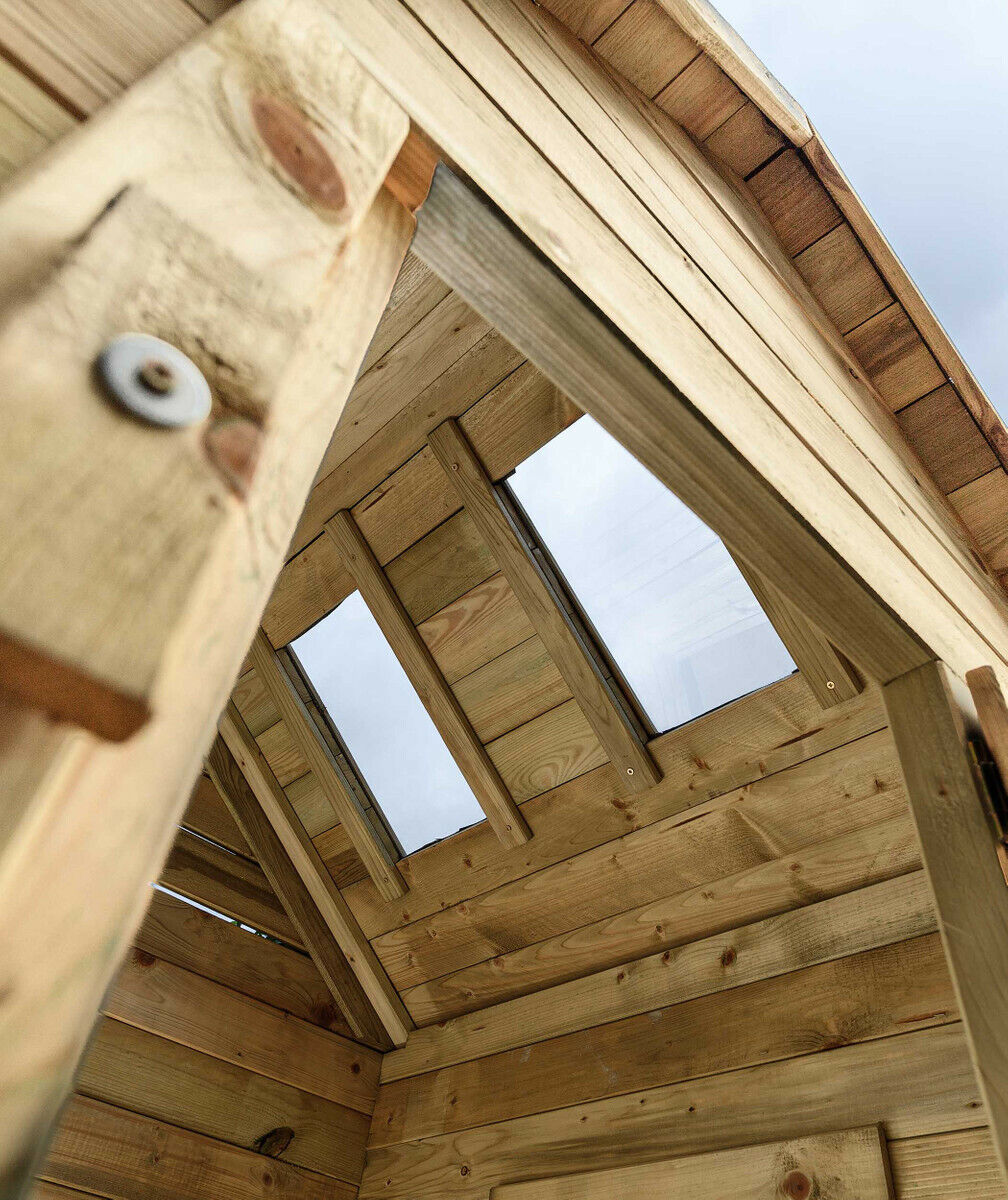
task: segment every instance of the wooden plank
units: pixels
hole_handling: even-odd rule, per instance
[[[283,1155],[285,1161],[356,1184],[361,1176],[369,1119],[365,1113],[336,1103],[115,1020],[100,1019],[75,1083],[79,1093],[204,1135],[251,1148],[267,1133],[284,1127],[293,1133]]]
[[[448,286],[428,269],[417,257],[410,253],[406,256],[380,322],[361,366],[362,376],[395,345],[414,328],[418,321],[435,308],[449,293]]]
[[[840,332],[846,334],[891,304],[892,296],[848,224],[842,223],[794,258],[796,267]]]
[[[159,881],[166,888],[294,946],[300,946],[300,936],[260,866],[244,857],[230,852],[180,829],[161,871]]]
[[[826,190],[812,174],[800,155],[791,149],[780,154],[748,180],[750,189],[779,238],[789,257],[794,257],[842,223],[843,217]]]
[[[398,659],[480,805],[501,841],[508,846],[516,846],[528,841],[531,832],[487,753],[474,732],[427,646],[409,617],[365,538],[347,510],[341,510],[325,528],[337,544],[343,562],[353,576],[360,593]]]
[[[978,1128],[889,1141],[888,1148],[896,1194],[902,1200],[1004,1200],[1006,1191],[987,1128]]]
[[[1005,521],[1005,514],[1008,509],[1008,472],[1000,466],[953,491],[948,498],[952,506],[972,532],[990,570],[999,573],[1008,572],[1008,528]]]
[[[43,1179],[101,1195],[112,1200],[205,1200],[208,1194],[232,1200],[356,1200],[356,1187],[294,1165],[87,1098],[75,1097],[65,1109],[50,1154],[40,1172]]]
[[[740,559],[735,558],[736,565],[800,671],[824,709],[851,699],[863,690],[864,684],[857,670],[788,599],[776,586]]]
[[[644,1200],[659,1200],[672,1194],[688,1195],[695,1200],[721,1200],[726,1195],[744,1195],[755,1200],[766,1200],[798,1191],[830,1200],[890,1200],[894,1197],[887,1163],[885,1138],[878,1125],[757,1146],[748,1146],[598,1172],[577,1174],[496,1187],[491,1190],[491,1200],[605,1200],[617,1193],[629,1194]]]
[[[896,418],[900,428],[940,487],[947,492],[952,492],[997,469],[998,461],[992,449],[951,384],[947,383],[898,411]],[[968,508],[962,513],[972,530],[974,521],[978,522],[976,530],[983,537],[986,525],[979,523],[979,514]]]
[[[478,456],[456,422],[447,421],[431,433],[428,442],[467,511],[482,536],[574,697],[610,758],[626,777],[628,792],[643,791],[659,782],[661,774],[629,717],[628,705],[621,699],[561,605],[558,598],[527,544],[520,536],[503,501]]]
[[[215,741],[208,763],[211,774],[282,899],[310,954],[353,1030],[363,1040],[384,1049],[395,1036],[386,1023],[397,1008],[383,987],[384,977],[362,938],[357,937],[356,923],[346,917],[337,892],[278,783],[231,702],[221,720],[222,736]],[[285,823],[286,838],[275,825],[282,819]]]
[[[299,1019],[141,951],[134,951],[126,960],[102,1007],[105,1015],[267,1077],[368,1114],[372,1111],[381,1056],[373,1049]]]
[[[594,49],[619,72],[631,79],[650,99],[656,95],[701,53],[699,45],[672,20],[657,0],[634,0],[593,43]]]
[[[939,926],[955,986],[980,1090],[985,1099],[993,1142],[1007,1183],[1005,1157],[1008,1134],[1008,1058],[997,1014],[1008,998],[1008,895],[975,778],[964,740],[977,730],[977,717],[967,692],[943,664],[935,663],[912,672],[887,686],[883,693],[928,876],[933,890]]]
[[[414,1031],[406,1046],[383,1057],[382,1084],[466,1061],[775,976],[834,958],[932,932],[935,925],[930,893],[921,871],[916,872],[746,925],[623,965]]]
[[[487,827],[475,827],[454,836],[451,849],[432,847],[407,860],[411,889],[403,904],[394,906],[379,897],[370,881],[347,889],[346,898],[369,938],[508,883],[615,838],[681,812],[685,818],[718,803],[718,797],[878,730],[885,722],[878,690],[869,689],[849,705],[822,711],[802,678],[796,674],[660,737],[652,744],[666,774],[661,786],[629,799],[617,774],[608,764],[525,803],[537,835],[520,856],[502,855],[499,842]]]
[[[571,931],[674,894],[780,858],[833,837],[904,813],[906,802],[891,741],[883,733],[783,771],[719,798],[704,809],[678,813],[495,889],[381,935],[373,943],[397,985],[409,986]],[[653,922],[640,923],[637,936],[644,940],[643,954],[659,947]],[[631,950],[616,962],[639,957]]]
[[[655,98],[656,105],[671,116],[698,141],[703,141],[744,106],[745,96],[709,56],[701,54],[684,70],[675,77]]]
[[[411,619],[418,625],[497,573],[497,565],[468,514],[461,510],[387,564],[385,572]]]
[[[996,675],[990,667],[979,667],[967,673],[965,681],[969,689],[985,741],[1000,774],[1003,783],[1008,780],[1008,709]]]
[[[456,682],[453,690],[480,740],[487,744],[571,699],[570,693],[558,669],[539,638],[534,635]]]
[[[356,798],[343,784],[338,775],[328,748],[322,740],[304,703],[285,674],[264,632],[260,628],[253,639],[251,654],[256,673],[267,689],[292,739],[380,892],[390,901],[405,895],[406,886],[385,844],[379,840]]]
[[[487,751],[516,801],[523,802],[590,771],[609,760],[579,705],[571,698],[540,716],[506,733],[487,745]],[[618,767],[616,773],[622,782],[623,773]]]
[[[292,897],[296,896],[301,921],[311,925],[312,935],[305,943],[316,948],[316,964],[335,992],[355,997],[351,1012],[344,1010],[356,1033],[364,1026],[377,1043],[387,1045],[386,1036],[395,1045],[403,1044],[411,1024],[395,992],[300,822],[233,705],[229,705],[221,721],[221,734],[237,769],[228,762],[229,791],[224,794],[235,807],[237,819],[263,863],[275,861],[279,878]],[[263,855],[263,845],[270,847],[268,856]]]
[[[213,244],[212,255],[194,255],[193,270],[205,276],[206,322],[189,307],[167,305],[222,361],[208,370],[211,384],[238,404],[256,393],[228,376],[237,359],[254,364],[270,353],[269,405],[250,412],[270,419],[244,497],[219,484],[223,521],[204,550],[212,551],[185,598],[158,684],[157,713],[126,745],[114,746],[51,725],[38,713],[4,706],[3,790],[9,810],[21,816],[0,860],[0,905],[5,913],[5,1003],[0,1014],[5,1054],[0,1070],[0,1193],[19,1192],[65,1093],[101,997],[142,916],[227,693],[233,683],[318,463],[383,306],[411,234],[412,218],[377,192],[409,126],[407,120],[341,51],[329,14],[315,4],[256,0],[224,18],[201,43],[182,52],[4,190],[0,305],[9,317],[127,185],[145,188],[155,204],[173,206],[176,220],[192,232],[191,247]],[[109,535],[99,554],[152,555],[152,576],[161,573],[163,546],[145,525],[139,544],[127,532],[143,519],[119,485],[125,462],[144,479],[157,508],[168,496],[147,453],[120,458],[121,441],[91,443],[79,422],[69,440],[61,423],[53,432],[64,444],[37,478],[71,480],[55,466],[73,445],[90,483],[103,489],[109,521],[95,519],[95,493],[78,490],[68,507],[51,491],[61,519],[48,522],[44,505],[31,513],[37,536],[32,552],[58,561],[68,508]],[[336,221],[285,169],[244,119],[246,87],[280,88],[287,106],[314,113],[312,141],[338,161],[347,203]],[[75,338],[66,348],[72,364],[58,371],[54,338],[26,360],[46,376],[63,412],[91,397],[94,420],[128,422],[92,392],[90,348]],[[247,315],[263,308],[297,311],[296,333],[281,354],[276,328],[261,349]],[[186,246],[149,246],[139,230],[135,271],[149,284],[148,257],[185,259]],[[212,330],[218,292],[235,286],[243,319]],[[159,434],[163,445],[186,440],[206,480],[214,469],[200,452],[202,430]],[[75,611],[62,601],[71,577],[63,576],[37,612]],[[116,612],[143,610],[144,587],[115,599]],[[95,321],[97,293],[88,289],[84,306]],[[259,297],[246,310],[243,280]],[[144,445],[157,434],[135,427]],[[222,101],[222,77],[235,84]]]
[[[73,117],[21,71],[5,60],[0,60],[0,181],[5,180],[18,169],[28,163],[59,137],[70,130],[75,123]]]
[[[419,624],[418,631],[443,676],[451,686],[533,636],[535,632],[526,612],[503,574],[495,573]]]
[[[704,880],[674,894],[601,919],[576,930],[507,952],[403,992],[403,997],[417,1023],[424,1026],[614,966],[620,966],[657,951],[670,952],[683,944],[820,899],[846,893],[920,868],[920,857],[908,819],[895,817],[800,848],[791,854],[714,879]],[[808,888],[796,903],[795,886],[808,883]]]
[[[252,851],[222,799],[216,787],[207,775],[203,774],[198,779],[191,795],[182,820],[183,827],[230,850],[247,858],[254,858]]]
[[[753,103],[749,102],[725,122],[706,139],[707,147],[741,177],[747,178],[783,147],[785,143],[779,131]]]
[[[707,0],[659,0],[662,6],[688,35],[692,37],[795,146],[803,146],[813,136],[813,130],[803,109],[768,70],[733,28]]]
[[[896,302],[850,332],[845,340],[870,377],[877,391],[891,409],[896,411],[946,383],[944,375],[900,304]],[[926,465],[932,469],[931,458],[925,458]]]
[[[420,1195],[437,1195],[456,1200],[484,1197],[496,1183],[539,1176],[544,1162],[557,1174],[653,1161],[656,1145],[668,1156],[748,1145],[784,1135],[790,1138],[882,1121],[888,1137],[908,1137],[968,1127],[983,1118],[960,1024],[955,1024],[873,1041],[584,1104],[571,1104],[558,1110],[433,1139],[370,1151],[361,1190],[362,1198],[385,1196],[391,1200]]]
[[[136,936],[136,948],[327,1029],[347,1035],[351,1033],[319,972],[307,954],[258,937],[227,921],[221,920],[163,892],[155,891],[149,910]]]

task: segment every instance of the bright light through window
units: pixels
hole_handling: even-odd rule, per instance
[[[704,524],[595,422],[586,415],[522,463],[508,482],[654,727],[663,732],[792,672],[794,664],[721,542]]]
[[[483,819],[483,813],[399,663],[360,596],[356,592],[291,646],[406,854]]]

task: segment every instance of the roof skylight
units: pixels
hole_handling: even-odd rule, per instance
[[[704,524],[592,419],[586,415],[522,463],[509,481],[510,487],[656,731],[666,731],[794,671],[794,663],[722,543]]]
[[[359,593],[355,592],[320,622],[292,643],[292,648],[362,776],[373,793],[406,855],[485,818],[484,814],[404,672]]]

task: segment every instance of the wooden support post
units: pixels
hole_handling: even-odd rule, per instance
[[[644,790],[660,782],[661,773],[632,724],[627,711],[555,597],[544,574],[517,531],[489,476],[456,421],[446,421],[430,434],[429,444],[540,638],[610,758],[632,792]]]
[[[995,837],[982,804],[978,779],[968,755],[967,737],[978,731],[976,715],[966,689],[944,664],[935,661],[912,671],[886,685],[883,694],[921,846],[924,866],[933,891],[936,914],[969,1043],[970,1052],[1002,1171],[1008,1183],[1008,1043],[1004,1015],[1008,1008],[1008,892],[999,865]]]
[[[0,561],[5,688],[18,696],[0,706],[0,785],[7,813],[0,856],[0,1196],[21,1195],[44,1148],[100,1001],[141,919],[224,705],[265,604],[308,489],[391,289],[413,231],[413,218],[379,189],[409,127],[405,116],[341,48],[329,14],[312,0],[250,0],[125,95],[6,190],[0,205],[0,354],[4,375],[0,518],[6,533]],[[93,358],[111,335],[137,328],[174,340],[197,362],[209,382],[214,404],[208,423],[181,431],[148,427],[114,407],[93,381]],[[116,745],[50,719],[44,709],[71,723],[128,740]]]
[[[395,1046],[402,1046],[413,1024],[373,951],[235,705],[231,700],[220,719],[220,735],[283,848],[284,852],[360,982],[381,1023]]]
[[[304,758],[324,795],[329,801],[378,890],[389,901],[405,896],[407,889],[398,868],[378,839],[354,796],[345,789],[338,776],[327,747],[316,732],[313,720],[301,698],[294,690],[263,630],[259,628],[253,641],[251,652],[251,661],[260,680],[275,704],[294,744]]]
[[[828,708],[855,697],[863,690],[864,684],[856,668],[777,587],[738,556],[732,555],[739,570],[821,706]]]
[[[327,523],[326,530],[336,543],[345,565],[393,651],[396,655],[500,840],[507,846],[519,846],[532,836],[528,825],[465,715],[457,698],[445,680],[423,640],[349,512],[343,509]]]
[[[228,745],[218,735],[208,755],[207,766],[212,780],[250,846],[355,1036],[363,1042],[383,1050],[390,1048],[393,1043],[377,1016],[367,994],[293,864]],[[269,768],[260,763],[257,768],[260,773],[268,772]],[[255,743],[249,734],[248,745]]]

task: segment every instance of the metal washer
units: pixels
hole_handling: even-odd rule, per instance
[[[99,354],[96,365],[101,378],[110,395],[130,413],[152,424],[176,428],[190,426],[203,420],[209,415],[212,400],[209,386],[202,373],[192,360],[170,343],[148,334],[138,333],[125,333],[111,340]],[[165,364],[175,377],[169,391],[157,391],[145,384],[141,377],[141,369],[152,360]]]

